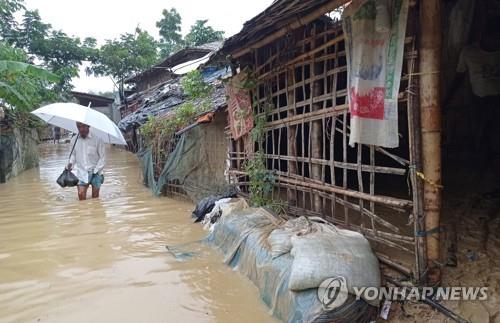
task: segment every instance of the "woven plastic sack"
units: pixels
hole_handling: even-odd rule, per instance
[[[284,222],[279,228],[273,230],[267,239],[268,244],[271,248],[271,254],[273,259],[278,257],[284,254],[289,252],[292,248],[292,243],[290,239],[294,235],[300,235],[305,234],[312,231],[313,224],[305,217],[301,216],[301,217]]]
[[[273,259],[287,253],[291,250],[292,246],[290,238],[295,235],[301,235],[316,231],[318,230],[318,224],[313,222],[302,216],[301,217],[284,222],[280,227],[272,231],[268,238],[268,242],[270,246]]]
[[[341,276],[346,279],[348,292],[354,293],[353,287],[380,287],[380,272],[378,260],[372,251],[368,241],[359,233],[352,231],[338,229],[330,225],[322,225],[325,230],[301,236],[292,236],[291,240],[292,246],[291,253],[293,261],[288,289],[296,291],[312,288],[316,288],[326,279],[333,277]],[[371,301],[371,305],[378,305],[378,301]]]
[[[291,237],[294,233],[290,231],[283,228],[277,228],[271,232],[268,238],[268,242],[271,248],[271,254],[273,259],[287,253],[291,250],[292,246],[291,241]]]

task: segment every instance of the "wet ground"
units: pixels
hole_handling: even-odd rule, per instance
[[[442,304],[465,319],[472,323],[500,323],[500,198],[489,198],[480,193],[491,191],[494,186],[494,177],[490,175],[482,176],[476,171],[469,170],[454,174],[445,180],[445,191],[442,216],[443,224],[447,225],[454,220],[457,227],[457,255],[458,265],[454,267],[443,266],[443,286],[488,287],[487,300],[483,301],[443,301]],[[453,323],[454,321],[433,310],[429,306],[419,303],[408,303],[404,305],[393,303],[392,311],[390,317],[392,322],[409,323],[418,322],[435,323],[442,322]],[[443,254],[446,255],[447,249],[443,240]],[[442,239],[448,238],[446,231]]]
[[[197,255],[179,262],[164,246],[200,240],[205,234],[200,225],[191,224],[190,215],[194,205],[166,198],[156,198],[142,185],[140,170],[137,160],[131,153],[112,148],[108,150],[108,161],[101,198],[79,202],[75,188],[62,189],[54,182],[66,163],[69,146],[63,145],[41,145],[40,167],[25,172],[0,187],[0,322],[272,322],[267,309],[260,300],[257,289],[243,276],[224,265],[220,254],[209,247],[196,244]]]

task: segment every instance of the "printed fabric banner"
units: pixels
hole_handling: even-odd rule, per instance
[[[238,139],[251,131],[253,127],[253,116],[251,98],[248,90],[243,87],[244,82],[246,77],[246,73],[241,73],[232,77],[226,86],[226,92],[228,96],[228,105],[229,123],[233,139]]]
[[[398,133],[398,97],[402,68],[405,35],[408,10],[408,0],[354,0],[345,10],[343,14],[343,29],[345,34],[348,75],[348,94],[351,124],[349,144],[353,146],[357,143],[393,148],[399,146]]]

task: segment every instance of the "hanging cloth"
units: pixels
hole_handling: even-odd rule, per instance
[[[351,123],[349,143],[352,147],[357,143],[393,148],[399,146],[398,133],[398,95],[401,77],[408,8],[408,0],[354,0],[345,10],[343,14],[343,26],[346,42],[346,50],[348,74],[348,95]]]

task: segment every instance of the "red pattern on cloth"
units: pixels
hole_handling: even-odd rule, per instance
[[[357,92],[355,87],[350,87],[351,112],[352,116],[357,116],[365,118],[384,120],[384,109],[385,87],[374,87],[368,92],[364,94],[360,94]]]
[[[244,89],[242,85],[246,76],[241,73],[232,78],[226,86],[226,90],[228,95],[228,105],[229,123],[233,139],[238,139],[250,132],[253,127],[253,118],[251,97],[248,90]]]

